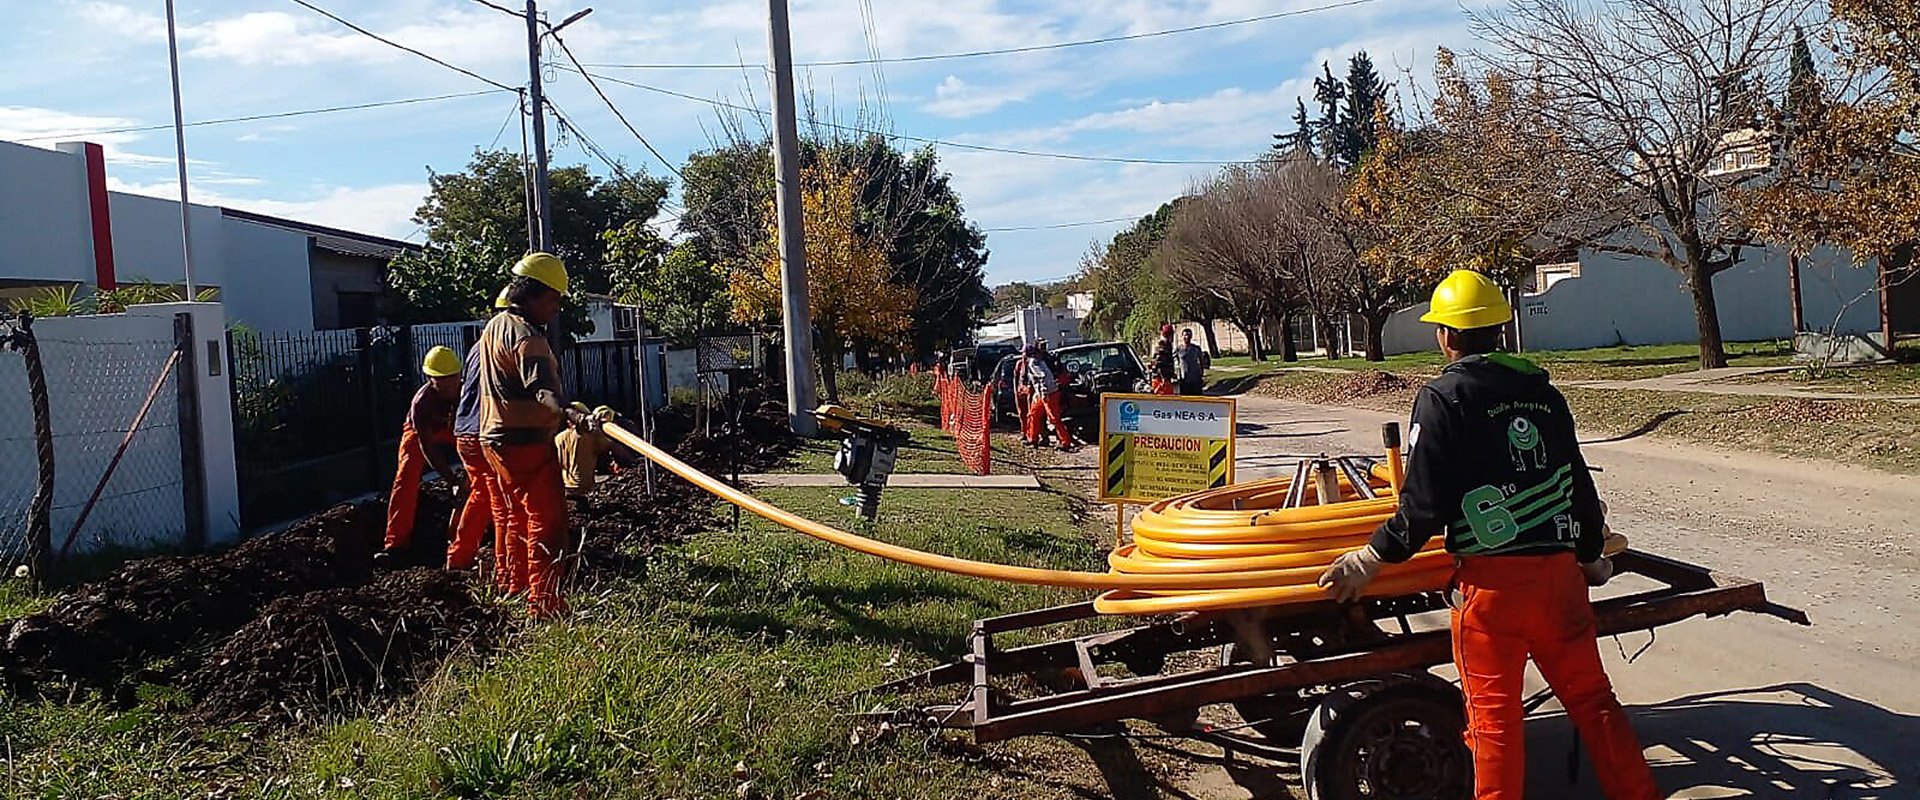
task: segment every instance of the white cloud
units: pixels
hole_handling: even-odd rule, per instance
[[[1027,100],[1027,91],[1016,89],[995,89],[978,87],[968,84],[955,75],[948,75],[935,89],[935,100],[921,106],[922,110],[942,117],[959,118],[975,116],[993,111],[1007,104]]]

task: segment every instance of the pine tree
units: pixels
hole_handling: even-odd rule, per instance
[[[1784,107],[1785,121],[1789,136],[1811,125],[1821,101],[1821,94],[1819,81],[1804,29],[1796,25],[1795,36],[1790,55],[1789,74]]]
[[[1345,95],[1345,86],[1331,75],[1329,64],[1323,61],[1323,78],[1315,78],[1315,97],[1321,109],[1321,119],[1316,123],[1318,147],[1321,154],[1330,158],[1341,151],[1343,120],[1341,114],[1341,103]]]
[[[1378,133],[1375,128],[1375,118],[1385,100],[1387,86],[1378,74],[1366,51],[1358,51],[1351,57],[1344,94],[1345,107],[1338,137],[1339,149],[1330,155],[1341,166],[1350,169],[1357,166],[1363,157],[1378,146]]]
[[[1293,117],[1294,129],[1292,133],[1277,133],[1273,135],[1275,141],[1272,147],[1276,152],[1287,154],[1302,152],[1309,156],[1313,155],[1314,126],[1302,99],[1296,97],[1296,111]]]

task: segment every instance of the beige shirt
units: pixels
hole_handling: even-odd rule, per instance
[[[571,427],[566,427],[553,439],[558,450],[564,485],[569,492],[589,492],[595,484],[597,466],[611,449],[611,441],[605,433],[597,431],[582,435]]]

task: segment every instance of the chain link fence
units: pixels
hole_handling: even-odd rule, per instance
[[[13,352],[0,357],[0,400],[19,411],[0,415],[0,563],[10,568],[32,564],[40,574],[66,568],[72,558],[112,557],[119,553],[194,548],[204,534],[199,484],[188,479],[200,471],[197,432],[186,426],[197,418],[192,394],[181,387],[182,364],[190,362],[191,325],[186,317],[113,315],[35,320],[12,317],[0,321],[0,330]]]

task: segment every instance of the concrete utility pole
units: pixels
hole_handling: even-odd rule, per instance
[[[533,157],[533,189],[537,223],[534,239],[538,250],[550,251],[553,245],[551,213],[549,195],[548,158],[544,120],[544,98],[541,73],[541,36],[538,29],[538,12],[535,0],[527,0],[525,15],[526,19],[529,57],[529,91],[532,119]]]
[[[773,145],[777,184],[776,198],[783,301],[783,334],[785,339],[787,394],[790,427],[797,435],[812,436],[817,433],[817,423],[811,414],[817,400],[812,370],[813,332],[810,310],[799,171],[797,132],[787,5],[786,0],[768,0],[770,60],[768,70],[774,104]],[[825,370],[839,365],[823,365]]]
[[[177,51],[177,42],[174,1],[167,0],[165,7],[176,147],[177,176],[179,187],[185,300],[194,301],[197,293],[193,269],[187,161],[184,140],[183,110],[180,73]]]

